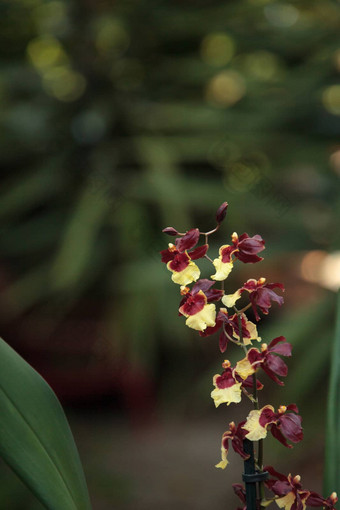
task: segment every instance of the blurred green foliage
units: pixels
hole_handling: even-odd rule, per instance
[[[332,354],[332,360],[330,372],[330,378],[328,399],[327,408],[327,421],[326,438],[325,461],[324,486],[325,493],[331,493],[332,491],[339,492],[339,467],[340,445],[338,433],[339,433],[340,404],[339,399],[339,382],[340,377],[339,373],[340,355],[340,294],[338,294],[337,313],[337,320],[333,343]]]
[[[196,225],[204,229],[212,227],[214,211],[226,199],[230,204],[224,236],[235,230],[261,234],[267,241],[266,260],[274,261],[279,271],[283,255],[311,249],[333,250],[339,247],[339,194],[340,154],[337,138],[340,128],[340,89],[339,2],[329,0],[283,1],[260,0],[214,1],[92,0],[81,1],[5,0],[1,4],[0,28],[1,50],[0,85],[1,117],[0,162],[3,178],[0,198],[1,296],[2,324],[14,323],[21,317],[48,317],[54,328],[81,303],[94,304],[104,322],[102,337],[110,346],[113,363],[141,366],[161,377],[160,361],[170,375],[174,364],[192,372],[192,363],[181,361],[181,352],[185,350],[195,357],[191,334],[176,317],[178,296],[157,253],[169,242],[159,231],[170,223],[182,231]],[[291,296],[291,308],[299,304]]]

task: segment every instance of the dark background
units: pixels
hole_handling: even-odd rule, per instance
[[[321,489],[329,355],[334,326],[335,295],[340,279],[339,227],[340,125],[340,25],[339,2],[330,0],[286,1],[257,0],[219,1],[88,0],[80,1],[3,0],[0,6],[1,191],[0,196],[0,334],[47,379],[63,403],[80,450],[95,510],[167,509],[202,510],[212,506],[229,509],[238,506],[229,486],[241,480],[241,463],[232,453],[226,472],[213,468],[219,460],[220,438],[230,420],[244,419],[248,404],[215,410],[210,396],[212,375],[219,370],[221,359],[216,338],[201,339],[177,317],[178,292],[158,254],[170,240],[160,230],[170,224],[182,231],[198,226],[203,231],[214,227],[215,210],[225,199],[229,202],[228,218],[211,244],[211,256],[216,257],[219,245],[229,242],[231,232],[261,234],[266,241],[265,261],[255,266],[239,264],[228,279],[228,292],[233,292],[250,276],[285,283],[285,306],[281,309],[274,305],[269,316],[259,323],[259,332],[266,341],[283,334],[294,346],[286,387],[275,390],[268,380],[262,404],[298,403],[304,418],[305,441],[289,451],[268,438],[264,460],[287,472],[300,473],[310,489]],[[4,465],[0,473],[0,507],[9,510],[37,510],[41,508]]]

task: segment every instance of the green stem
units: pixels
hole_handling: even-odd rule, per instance
[[[257,388],[257,380],[256,373],[252,374],[253,382],[253,398],[252,400],[255,410],[259,409],[258,397]],[[259,470],[262,471],[263,469],[263,440],[258,440],[258,456],[256,464]],[[237,313],[239,330],[240,343],[242,343],[244,349],[247,354],[247,350],[243,342],[242,325],[242,321],[241,316],[245,309],[239,310],[235,308]],[[259,495],[262,501],[265,497],[264,483],[259,481]],[[265,507],[260,504],[260,510],[265,509]],[[246,307],[244,308],[249,308],[249,305]]]

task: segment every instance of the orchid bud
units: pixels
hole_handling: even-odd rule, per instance
[[[175,228],[171,227],[167,227],[163,229],[162,232],[168,234],[166,235],[174,236],[178,235],[178,231]]]
[[[227,212],[228,204],[227,202],[223,202],[216,212],[216,220],[219,225],[222,221],[223,221],[225,217]]]

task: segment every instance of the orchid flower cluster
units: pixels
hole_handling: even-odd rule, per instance
[[[334,510],[338,498],[335,492],[326,499],[314,492],[302,488],[300,476],[283,475],[270,466],[263,466],[263,440],[269,433],[288,449],[303,439],[301,420],[296,404],[281,405],[277,410],[271,405],[259,406],[258,392],[264,385],[258,378],[258,373],[262,371],[281,387],[284,383],[281,379],[287,376],[288,368],[282,357],[291,357],[292,345],[282,336],[275,338],[267,344],[259,337],[256,324],[261,318],[260,313],[267,315],[273,303],[283,304],[283,297],[275,291],[285,291],[282,283],[267,283],[266,278],[249,279],[238,289],[230,294],[225,292],[225,281],[236,263],[254,264],[264,259],[258,255],[265,249],[265,242],[260,235],[249,236],[246,232],[239,236],[235,231],[231,236],[231,243],[220,246],[218,258],[211,259],[208,255],[208,237],[218,231],[227,213],[228,203],[224,202],[218,209],[216,215],[216,227],[208,232],[201,232],[197,227],[183,233],[170,226],[162,231],[175,239],[166,250],[161,251],[162,260],[172,274],[172,281],[180,286],[181,301],[179,307],[179,315],[185,318],[186,325],[199,332],[200,337],[207,337],[219,332],[219,349],[224,354],[229,344],[234,344],[243,351],[243,357],[232,367],[229,360],[223,360],[221,373],[214,375],[211,395],[216,407],[241,402],[243,396],[251,401],[253,406],[246,419],[236,424],[232,420],[227,431],[222,434],[221,460],[216,464],[217,468],[225,469],[229,462],[227,458],[230,445],[236,453],[246,460],[251,456],[245,450],[245,441],[257,442],[255,465],[258,473],[268,472],[271,477],[258,483],[258,490],[256,498],[256,509],[266,508],[272,503],[285,510],[303,510],[308,506]],[[209,259],[214,268],[214,273],[208,278],[200,278],[201,273],[196,261],[203,258]],[[242,485],[236,484],[232,486],[243,505],[236,510],[247,510],[246,491]],[[252,308],[256,323],[247,318],[246,311]],[[240,307],[235,304],[243,297],[248,297],[248,302]],[[216,282],[220,282],[220,288],[215,288]],[[266,496],[265,486],[270,494]],[[203,243],[198,243],[203,236]]]

